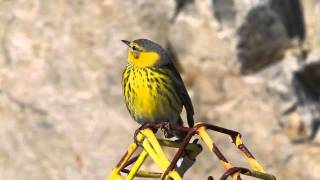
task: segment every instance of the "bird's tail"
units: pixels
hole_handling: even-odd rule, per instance
[[[185,131],[181,131],[173,130],[172,133],[173,131],[173,135],[179,139],[183,140],[187,135],[189,133]],[[183,127],[183,121],[181,117],[179,116],[178,120],[177,125]]]
[[[188,125],[190,128],[194,126],[194,123],[193,114],[189,113],[187,113],[187,119]],[[180,117],[180,119],[181,119],[181,118]]]

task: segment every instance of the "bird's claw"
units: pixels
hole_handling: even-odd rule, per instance
[[[171,127],[170,123],[168,122],[163,122],[161,125],[161,130],[163,131],[165,138],[171,138],[175,136],[171,133],[170,132],[172,128]]]
[[[137,137],[141,130],[148,128],[150,128],[155,134],[157,131],[157,127],[156,129],[157,124],[143,123],[145,124],[142,124],[139,128],[135,130],[134,135],[134,143],[138,144],[136,145],[141,145],[141,143],[142,142],[138,141]]]

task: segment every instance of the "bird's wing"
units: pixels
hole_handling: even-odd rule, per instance
[[[171,78],[175,81],[173,81],[175,90],[176,91],[186,110],[187,114],[187,120],[189,127],[193,127],[194,125],[194,118],[193,120],[194,111],[192,103],[189,95],[186,89],[182,79],[179,73],[173,64],[169,63],[171,64],[166,65],[166,69],[167,68],[172,72],[173,78]]]

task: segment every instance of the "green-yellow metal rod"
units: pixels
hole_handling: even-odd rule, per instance
[[[251,176],[262,179],[267,180],[276,180],[275,176],[274,176],[270,174],[257,171],[253,171],[255,170],[251,171]]]
[[[138,171],[135,176],[136,177],[151,178],[160,178],[162,174],[163,173],[158,173],[143,171]]]
[[[196,158],[197,155],[201,153],[202,149],[202,148],[195,144],[191,143],[189,143],[186,147],[186,152],[187,150],[191,158]],[[171,141],[169,140],[159,139],[159,143],[161,146],[165,146],[169,147],[178,148],[181,146],[182,142]]]

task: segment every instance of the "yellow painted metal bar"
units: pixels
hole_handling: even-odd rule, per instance
[[[147,152],[150,156],[162,170],[164,170],[168,167],[170,163],[168,159],[164,158],[165,159],[161,159],[151,145],[148,139],[145,139],[142,144],[142,145]]]
[[[149,141],[155,152],[156,152],[160,159],[168,159],[168,158],[163,150],[160,145],[157,138],[156,137],[152,130],[148,129],[145,129],[141,131],[142,134],[146,136],[146,137]]]
[[[107,180],[124,180],[124,178],[119,174],[121,173],[116,172],[118,171],[114,169],[111,173],[107,178]]]
[[[136,150],[138,146],[136,145],[138,144],[132,143],[129,147],[129,148],[121,163],[119,167],[119,171],[120,170],[124,167],[125,164]]]
[[[170,163],[170,162],[164,153],[164,152],[161,147],[157,140],[157,139],[150,138],[152,139],[150,140],[155,140],[157,141],[152,143],[157,147],[161,149],[162,150],[157,149],[157,152],[151,144],[149,139],[150,135],[151,134],[145,133],[143,134],[148,136],[147,137],[143,142],[142,145],[143,146],[145,150],[155,162],[160,168],[160,169],[164,171],[169,167]],[[181,176],[176,172],[178,171],[172,171],[168,174],[167,178],[171,177],[172,178],[175,180],[182,180]],[[152,134],[154,133],[151,130]],[[159,145],[156,145],[157,144]]]
[[[173,170],[172,172],[171,170],[166,178],[166,180],[169,180],[171,178],[174,180],[182,180],[182,178],[177,171]]]
[[[262,172],[260,173],[265,173],[266,171],[265,172],[264,168],[256,159],[252,158],[246,158],[251,168],[255,171]]]
[[[122,177],[121,177],[120,173],[121,169],[125,166],[126,163],[132,155],[136,150],[138,146],[136,145],[138,144],[132,143],[129,147],[127,151],[123,157],[122,159],[117,166],[117,167],[114,168],[111,173],[107,178],[107,180],[121,180],[124,178]]]
[[[200,127],[197,132],[198,132],[198,134],[208,147],[210,150],[211,151],[212,151],[214,142],[213,141],[210,137],[206,131],[204,127]]]
[[[198,134],[208,147],[211,151],[213,151],[215,147],[214,144],[213,140],[211,139],[209,135],[206,131],[206,128],[204,127],[200,127],[197,131]],[[233,165],[231,163],[224,161],[220,159],[219,158],[219,162],[223,165],[223,167],[227,170],[233,167]],[[241,174],[239,173],[234,173],[232,176],[233,180],[237,180],[237,177]]]
[[[248,157],[246,153],[245,155],[245,153],[241,151],[243,155],[244,155],[246,159],[249,164],[249,165],[254,171],[258,171],[259,172],[264,173],[266,172],[263,166],[255,159],[251,157]],[[242,139],[241,141],[241,137],[239,134],[236,138],[235,145],[238,147],[243,144]]]
[[[138,171],[145,160],[147,158],[148,154],[145,150],[143,151],[141,152],[143,153],[141,153],[136,161],[136,162],[131,169],[129,174],[128,175],[126,180],[132,180],[135,176]]]
[[[139,146],[135,143],[131,143],[127,151],[121,160],[116,167],[115,167],[107,178],[107,180],[123,180],[124,178],[120,175],[120,171],[122,170],[126,163],[137,149],[138,147]],[[137,136],[137,140],[141,142],[144,138],[144,135],[140,133]]]

